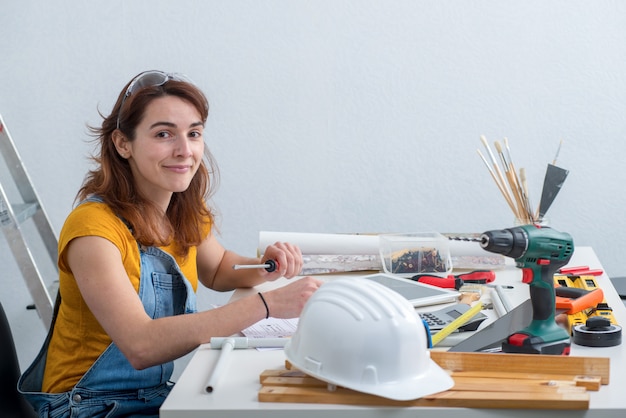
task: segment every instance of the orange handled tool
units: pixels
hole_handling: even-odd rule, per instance
[[[602,289],[598,288],[592,290],[588,290],[572,287],[556,286],[555,289],[555,306],[557,310],[562,309],[569,315],[577,313],[589,308],[593,308],[603,301],[604,297]]]

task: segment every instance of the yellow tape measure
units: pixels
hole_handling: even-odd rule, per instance
[[[434,346],[441,342],[441,341],[466,323],[483,309],[483,304],[480,302],[478,302],[467,311],[461,315],[434,335],[431,338],[432,346]]]

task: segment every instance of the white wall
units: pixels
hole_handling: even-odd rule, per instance
[[[410,231],[473,232],[512,226],[513,217],[476,152],[482,133],[492,142],[507,137],[517,166],[527,169],[532,197],[538,202],[546,164],[552,160],[560,140],[564,140],[558,163],[571,173],[549,213],[553,227],[573,234],[576,245],[592,245],[610,275],[626,274],[621,258],[625,250],[622,184],[626,177],[622,166],[626,120],[626,3],[615,1],[378,1],[370,0],[262,1],[156,0],[58,1],[4,0],[0,13],[0,109],[55,227],[59,232],[90,162],[86,124],[99,124],[98,110],[107,113],[124,84],[139,71],[155,68],[185,73],[207,92],[211,106],[207,132],[208,144],[220,163],[223,181],[214,201],[221,214],[222,242],[242,254],[255,254],[259,230],[321,232]],[[23,367],[33,359],[45,332],[34,313],[23,309],[31,300],[4,241],[1,242],[0,298],[14,327]],[[206,307],[212,299],[205,291],[200,295]]]

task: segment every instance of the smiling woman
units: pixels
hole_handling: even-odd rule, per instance
[[[134,226],[134,234],[143,245],[164,245],[173,233],[174,240],[186,247],[200,242],[202,237],[197,225],[213,218],[205,203],[217,186],[218,175],[217,166],[208,149],[204,149],[203,127],[208,117],[209,105],[205,95],[183,75],[165,73],[157,71],[146,71],[133,79],[119,96],[110,116],[103,121],[102,127],[92,129],[101,147],[101,155],[95,159],[101,164],[101,169],[90,172],[86,182],[79,193],[79,199],[84,200],[90,195],[101,195],[115,211]],[[166,171],[154,167],[151,173],[138,170],[139,161],[144,166],[144,160],[157,159],[180,163],[181,157],[173,155],[181,149],[161,147],[160,143],[178,145],[176,139],[182,135],[181,142],[186,139],[202,146],[202,154],[193,156],[196,166],[190,181],[185,187],[176,190],[164,191],[156,183],[155,173]],[[191,162],[192,157],[184,157],[186,164]],[[154,154],[170,152],[167,156]]]
[[[99,154],[93,157],[98,166],[88,174],[77,196],[78,203],[66,220],[59,238],[59,295],[56,313],[46,341],[34,362],[20,378],[19,388],[37,410],[59,417],[69,417],[70,413],[93,417],[158,416],[158,409],[171,389],[172,362],[214,337],[231,335],[272,314],[276,318],[298,317],[305,303],[321,284],[320,280],[304,277],[278,289],[251,296],[205,312],[197,312],[195,294],[199,283],[218,292],[253,286],[283,276],[291,279],[302,270],[302,257],[298,246],[279,241],[267,247],[262,259],[244,257],[222,247],[213,233],[214,216],[207,202],[215,188],[217,169],[204,142],[204,126],[208,116],[208,103],[203,93],[185,77],[151,70],[135,77],[121,92],[111,114],[104,119],[101,127],[92,129],[99,144]],[[233,270],[233,265],[266,263],[271,261],[278,267],[274,270],[256,269]]]
[[[202,117],[191,103],[174,96],[166,96],[154,100],[147,107],[142,121],[138,124],[132,141],[118,129],[113,133],[113,141],[120,156],[128,161],[135,181],[135,185],[143,196],[149,196],[166,212],[173,193],[186,191],[202,161],[204,149],[203,133],[204,123]]]

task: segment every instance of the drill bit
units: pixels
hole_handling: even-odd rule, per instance
[[[481,242],[481,234],[458,234],[454,235],[450,234],[443,234],[447,236],[449,240],[463,241],[470,242]]]

